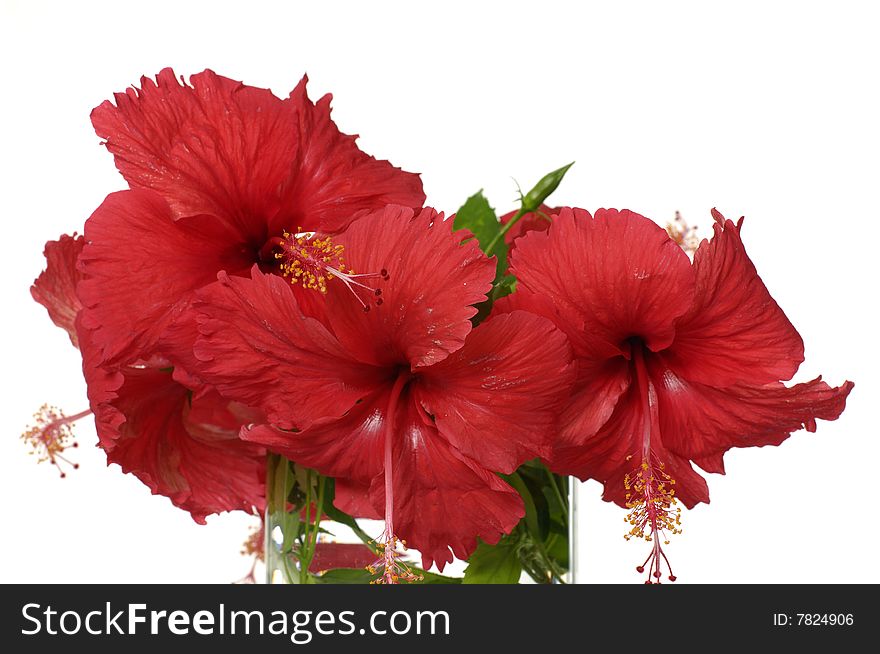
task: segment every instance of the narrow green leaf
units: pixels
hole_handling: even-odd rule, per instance
[[[317,577],[316,581],[321,584],[344,584],[348,585],[357,584],[369,584],[373,577],[368,571],[360,568],[339,568],[325,571]]]
[[[327,478],[326,483],[327,485],[326,490],[327,496],[325,500],[324,513],[333,521],[349,527],[364,543],[372,547],[373,545],[372,540],[369,535],[365,533],[357,522],[355,518],[337,508],[333,503],[335,496],[335,480],[332,478]]]
[[[541,533],[537,511],[534,500],[530,491],[520,475],[516,471],[505,478],[514,487],[523,499],[525,512],[525,521],[529,532],[534,539],[538,543],[542,542]]]

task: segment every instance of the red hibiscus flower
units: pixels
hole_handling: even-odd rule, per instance
[[[79,329],[84,371],[100,444],[107,454],[108,462],[119,464],[124,473],[133,473],[156,494],[168,497],[174,505],[190,512],[196,522],[204,524],[206,515],[228,511],[241,510],[251,513],[265,508],[265,448],[257,444],[241,441],[238,436],[241,426],[259,418],[258,413],[221,397],[215,392],[206,389],[196,394],[173,379],[168,362],[158,360],[115,368],[99,365],[100,355],[89,339],[91,331]]]
[[[140,90],[130,89],[92,111],[92,121],[132,190],[111,194],[85,224],[86,246],[79,260],[86,277],[77,290],[84,306],[83,326],[93,332],[92,338],[103,359],[118,365],[162,353],[177,366],[188,367],[195,330],[189,309],[194,290],[215,281],[218,270],[244,275],[255,262],[265,271],[279,271],[278,248],[292,241],[290,231],[333,234],[345,228],[358,211],[379,208],[390,202],[419,207],[425,199],[418,175],[403,172],[358,150],[354,137],[340,133],[330,118],[330,95],[313,104],[306,95],[306,77],[284,101],[265,89],[250,87],[207,71],[191,77],[190,85],[179,82],[170,69],[164,69],[155,81],[142,77]]]
[[[100,364],[100,354],[91,342],[91,332],[77,327],[81,306],[74,291],[82,276],[75,265],[84,242],[82,237],[63,235],[60,239],[46,243],[47,268],[35,281],[30,291],[35,300],[46,307],[53,322],[67,331],[74,345],[81,349],[91,408],[70,417],[47,405],[37,417],[37,425],[28,432],[29,439],[45,458],[61,469],[60,462],[67,462],[62,453],[66,447],[75,446],[70,428],[72,422],[94,413],[100,446],[107,452],[109,462],[119,464],[125,472],[132,472],[156,493],[168,496],[174,504],[188,511],[202,524],[207,514],[239,509],[250,512],[264,505],[265,449],[258,445],[239,441],[238,434],[241,425],[259,419],[259,415],[205,390],[194,398],[187,388],[172,380],[167,363],[158,360],[118,369]]]
[[[545,318],[517,311],[472,328],[470,319],[491,287],[495,266],[472,241],[463,245],[442,216],[427,208],[417,215],[410,209],[391,206],[356,220],[340,239],[354,269],[384,271],[386,277],[379,283],[383,304],[365,313],[339,283],[330,287],[323,321],[304,315],[289,283],[253,268],[250,279],[220,274],[220,284],[204,288],[196,305],[201,335],[194,350],[201,361],[199,373],[226,396],[265,410],[269,423],[246,430],[242,436],[329,476],[351,480],[338,486],[338,495],[359,487],[365,490],[373,511],[383,513],[386,523],[383,581],[393,581],[401,574],[394,549],[397,534],[422,552],[425,567],[467,557],[476,547],[478,537],[492,544],[514,527],[524,512],[520,497],[495,472],[509,473],[527,459],[548,455],[556,414],[574,375],[566,337]]]
[[[578,380],[562,417],[560,432],[551,460],[554,471],[604,483],[604,498],[630,508],[631,535],[653,538],[652,554],[639,571],[647,565],[649,578],[660,579],[662,533],[678,530],[675,497],[689,507],[709,500],[707,483],[690,465],[691,460],[708,472],[724,473],[723,454],[732,447],[778,445],[801,427],[814,432],[817,418],[834,420],[842,413],[852,382],[834,389],[819,379],[787,387],[780,380],[790,380],[803,360],[803,341],[762,283],[740,240],[740,227],[714,211],[714,238],[699,245],[693,263],[660,226],[630,211],[599,210],[594,217],[582,209],[562,209],[547,234],[534,232],[519,240],[510,266],[519,281],[518,292],[498,304],[500,311],[524,308],[549,317],[569,336],[578,360]]]

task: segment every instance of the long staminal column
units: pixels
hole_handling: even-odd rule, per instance
[[[68,449],[78,447],[78,443],[74,439],[72,428],[73,423],[91,414],[91,410],[86,410],[68,417],[56,407],[45,404],[34,414],[35,424],[27,429],[21,437],[31,448],[31,454],[38,456],[38,463],[49,461],[59,472],[61,478],[66,478],[66,473],[61,464],[63,463],[75,470],[79,468],[79,464],[71,461],[62,454]]]
[[[394,532],[393,451],[394,435],[397,409],[402,392],[410,377],[410,373],[402,372],[398,377],[392,389],[386,413],[386,422],[383,436],[384,442],[384,451],[385,529],[377,544],[380,558],[367,568],[370,573],[380,575],[370,583],[377,584],[397,584],[401,582],[414,582],[423,580],[423,576],[414,574],[402,559],[400,549],[405,550],[406,542],[398,539]]]
[[[315,290],[323,294],[327,292],[327,283],[333,279],[337,279],[341,281],[361,305],[365,312],[369,311],[372,303],[379,307],[383,302],[381,289],[364,283],[365,280],[376,279],[389,280],[389,272],[384,268],[378,272],[364,273],[358,274],[344,263],[344,246],[333,243],[330,236],[319,236],[314,232],[304,232],[299,230],[295,233],[283,231],[283,237],[272,240],[271,245],[276,251],[273,256],[279,261],[279,268],[283,276],[289,279],[292,284],[300,284],[305,288]]]
[[[630,510],[625,520],[630,526],[630,531],[624,536],[626,540],[640,538],[651,544],[651,549],[644,563],[636,567],[638,573],[647,573],[646,583],[659,583],[663,573],[662,567],[665,563],[669,580],[674,582],[676,578],[661,544],[669,545],[669,535],[681,533],[680,508],[675,497],[675,480],[665,471],[663,462],[657,460],[652,447],[652,437],[658,425],[657,414],[658,409],[656,392],[647,374],[642,346],[633,347],[633,360],[635,365],[638,388],[642,403],[642,424],[640,464],[633,472],[625,476],[624,483],[626,490],[626,506]],[[634,455],[629,455],[626,460],[631,460]]]

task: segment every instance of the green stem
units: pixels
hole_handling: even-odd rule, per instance
[[[563,572],[549,555],[540,534],[538,526],[536,509],[531,494],[519,473],[515,472],[508,476],[508,480],[521,496],[524,502],[526,515],[526,523],[539,558],[544,565],[543,575],[536,577],[531,571],[527,571],[537,583],[548,583],[555,580],[561,583],[565,583],[562,577]]]
[[[505,235],[509,232],[513,225],[527,213],[529,212],[522,207],[498,232],[489,243],[485,249],[485,254],[488,256],[492,256],[493,252],[499,241],[503,240]]]
[[[548,469],[547,470],[549,479],[551,488],[552,488],[557,500],[562,508],[565,518],[565,526],[568,527],[568,515],[569,517],[568,502],[564,497],[558,485],[556,475]]]
[[[303,533],[297,557],[299,562],[299,570],[300,584],[307,584],[309,574],[308,570],[311,560],[309,553],[309,544],[311,540],[311,529],[312,517],[311,513],[312,493],[312,470],[307,468],[306,475],[305,519],[302,525]]]
[[[312,560],[315,554],[320,530],[320,525],[322,518],[326,484],[326,478],[318,474],[318,482],[317,480],[318,491],[315,514],[312,523],[313,527],[307,541],[306,555],[305,559],[302,563],[305,567],[307,575]]]

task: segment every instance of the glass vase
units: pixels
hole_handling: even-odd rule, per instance
[[[382,532],[382,522],[359,519],[342,512],[333,505],[335,481],[277,455],[270,455],[267,472],[267,507],[264,522],[266,579],[268,583],[309,584],[320,583],[368,584],[377,582],[376,564],[380,558],[373,538]],[[467,562],[456,561],[446,567],[442,575],[434,570],[421,570],[417,564],[421,558],[416,550],[406,551],[402,558],[419,583],[570,583],[575,579],[571,571],[574,554],[574,491],[568,478],[553,474],[536,460],[526,464],[505,479],[522,497],[526,515],[515,528],[495,545],[480,544]]]

